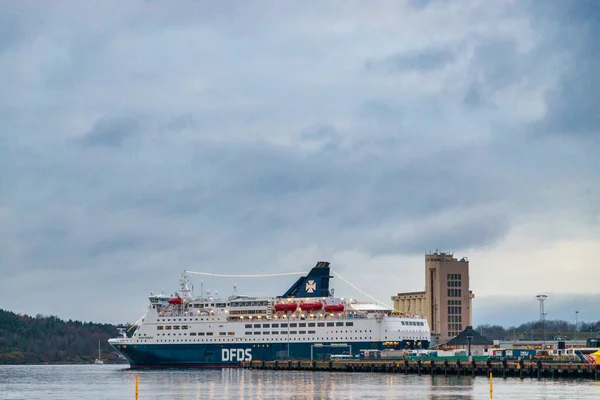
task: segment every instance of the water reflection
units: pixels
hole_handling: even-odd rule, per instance
[[[177,398],[182,400],[193,399],[238,399],[242,400],[261,399],[369,399],[381,398],[442,400],[455,399],[460,400],[489,399],[489,381],[486,377],[427,376],[369,373],[343,373],[284,371],[266,371],[227,369],[223,370],[146,370],[136,371],[110,365],[100,366],[0,366],[0,399],[5,400],[35,399],[52,400],[79,398],[107,399],[133,399],[135,376],[139,374],[140,390],[140,400]],[[600,385],[592,381],[516,379],[494,379],[494,398],[553,399],[567,398],[580,399],[600,399]]]
[[[434,400],[438,400],[452,398],[469,399],[473,399],[473,392],[474,378],[467,376],[450,376],[446,377],[445,376],[430,376],[430,388],[431,394],[429,399]]]

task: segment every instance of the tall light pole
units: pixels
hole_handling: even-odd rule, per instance
[[[579,312],[577,309],[575,312],[576,319],[575,334],[575,340],[578,340],[578,316]]]
[[[545,320],[544,306],[544,302],[547,298],[547,295],[543,294],[541,294],[536,296],[536,297],[540,304],[540,318],[542,326],[543,334],[543,340],[542,347],[546,346],[545,345],[546,338],[545,327],[545,323],[544,318]]]
[[[471,345],[473,337],[473,336],[470,335],[466,337],[468,342],[468,355],[470,361],[471,359]]]

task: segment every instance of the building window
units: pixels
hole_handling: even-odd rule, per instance
[[[447,284],[448,288],[458,288],[462,287],[462,274],[447,274]],[[460,296],[450,296],[450,294],[449,295],[450,297],[458,297]],[[450,292],[450,290],[449,289],[449,294]]]

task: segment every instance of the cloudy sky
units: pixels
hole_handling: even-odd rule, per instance
[[[476,294],[475,323],[496,322],[493,310],[501,309],[516,321],[538,317],[537,292],[551,293],[547,306],[550,318],[572,318],[577,307],[583,320],[598,319],[597,308],[585,294],[598,293],[600,275],[600,145],[600,7],[597,1],[302,1],[89,1],[2,1],[0,7],[0,308],[26,313],[110,322],[135,321],[145,310],[149,290],[175,291],[181,270],[234,273],[305,271],[322,259],[363,290],[387,302],[396,292],[424,289],[424,253],[439,247],[471,261],[471,285]],[[243,293],[280,295],[296,278],[235,280]],[[233,279],[205,279],[205,286],[229,295]],[[337,278],[334,286],[339,295],[358,296]]]

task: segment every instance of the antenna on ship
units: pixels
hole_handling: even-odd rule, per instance
[[[204,284],[203,280],[200,281],[201,287],[201,298],[204,298],[204,290],[203,288]]]
[[[191,287],[191,281],[189,276],[187,273],[187,271],[183,271],[181,275],[180,283],[181,287],[180,292],[181,290],[182,295],[185,299],[190,297]]]

